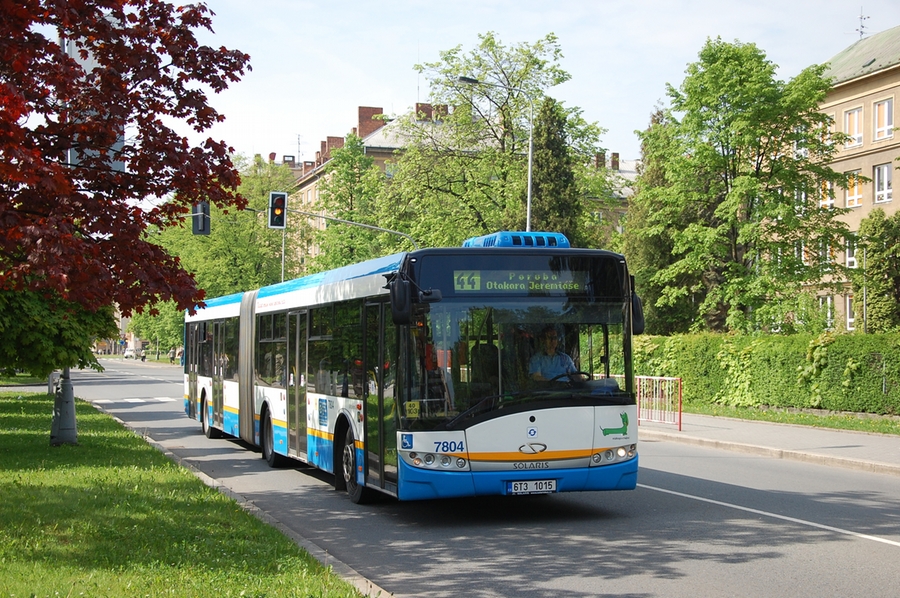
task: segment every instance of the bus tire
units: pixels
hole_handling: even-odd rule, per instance
[[[352,430],[349,426],[346,432],[341,458],[341,473],[347,493],[352,502],[356,504],[364,504],[370,502],[373,496],[373,491],[358,483],[356,475],[357,471],[357,463],[355,443]]]
[[[221,437],[221,432],[210,424],[208,414],[208,406],[205,396],[201,403],[201,412],[200,416],[201,420],[201,425],[204,435],[209,439],[215,439]]]
[[[263,423],[261,429],[261,435],[262,455],[270,467],[275,468],[282,467],[285,463],[285,457],[275,452],[274,447],[274,432],[272,420],[269,410],[267,408],[264,412]]]

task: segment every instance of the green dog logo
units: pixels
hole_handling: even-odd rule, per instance
[[[604,436],[616,434],[626,435],[628,427],[628,418],[627,413],[623,412],[620,415],[622,426],[618,428],[612,428],[604,429],[601,425],[601,430]]]

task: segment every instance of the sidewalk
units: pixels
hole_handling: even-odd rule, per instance
[[[789,459],[824,465],[844,467],[877,473],[900,475],[900,436],[848,431],[689,414],[683,414],[682,432],[676,426],[650,422],[641,422],[639,428],[639,440],[655,440],[679,442],[706,447],[730,450],[783,459]]]

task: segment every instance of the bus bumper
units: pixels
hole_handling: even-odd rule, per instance
[[[508,495],[508,482],[555,479],[558,492],[617,490],[630,490],[636,488],[638,467],[638,455],[632,459],[624,462],[604,466],[554,470],[528,471],[457,472],[437,471],[416,468],[400,460],[399,470],[398,499],[403,500],[419,500],[486,495]]]

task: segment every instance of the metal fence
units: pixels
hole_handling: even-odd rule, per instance
[[[682,379],[670,377],[635,376],[638,411],[638,423],[645,422],[651,422],[676,425],[678,430],[682,430]]]
[[[672,377],[635,376],[636,397],[638,409],[638,424],[645,422],[650,422],[676,425],[680,432],[682,428],[682,378]],[[624,375],[613,375],[620,385],[624,385]]]

